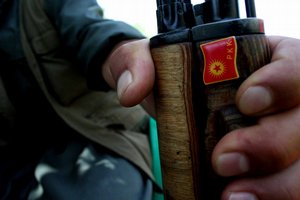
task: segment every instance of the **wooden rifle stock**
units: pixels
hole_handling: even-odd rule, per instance
[[[196,139],[192,138],[198,135],[191,135],[197,131],[193,130],[196,128],[193,113],[192,102],[191,71],[193,63],[192,54],[192,43],[181,43],[179,44],[169,45],[151,49],[156,69],[156,100],[157,122],[159,133],[159,145],[163,179],[164,194],[166,199],[194,199],[196,190],[195,185],[197,182],[195,174],[193,166],[198,166],[198,160],[196,158],[197,152],[192,151],[197,148]]]
[[[159,144],[161,162],[164,193],[165,199],[184,200],[219,200],[225,184],[229,181],[216,175],[213,171],[211,165],[211,154],[215,145],[223,135],[232,130],[255,123],[255,120],[246,117],[239,113],[235,106],[234,100],[236,92],[240,84],[252,73],[259,68],[270,62],[270,51],[266,37],[262,34],[252,35],[236,36],[237,53],[236,62],[239,77],[235,79],[209,85],[205,85],[202,80],[205,61],[200,45],[211,41],[204,41],[194,44],[190,42],[165,45],[151,49],[152,56],[156,67],[156,83],[155,94]]]

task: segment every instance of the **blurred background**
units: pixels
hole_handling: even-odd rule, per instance
[[[257,17],[263,19],[265,22],[265,29],[267,35],[279,35],[293,37],[300,39],[300,1],[296,0],[256,0],[256,7]],[[106,18],[111,18],[117,20],[121,20],[126,22],[134,26],[144,33],[148,37],[152,37],[157,33],[156,22],[156,0],[98,0],[99,4],[104,10],[104,14]],[[192,4],[197,4],[203,2],[203,0],[192,0]],[[241,12],[242,17],[244,16],[243,11],[244,10],[242,7]],[[244,5],[243,0],[239,0],[241,1],[240,5]]]

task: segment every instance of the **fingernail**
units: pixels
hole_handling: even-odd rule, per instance
[[[248,160],[246,156],[240,153],[223,153],[225,154],[221,154],[217,159],[217,173],[222,176],[233,176],[242,174],[248,171],[249,169],[249,165]]]
[[[264,110],[269,107],[272,103],[272,96],[269,90],[264,87],[260,86],[255,86],[247,89],[241,97],[239,101],[239,107],[241,111],[242,112],[246,114],[252,114],[260,112]]]
[[[240,192],[236,193],[231,193],[229,196],[228,200],[258,200],[258,198],[254,195],[250,193]]]
[[[133,80],[131,72],[129,70],[125,70],[121,75],[119,78],[117,85],[117,93],[119,98],[121,97],[128,87],[132,82]]]

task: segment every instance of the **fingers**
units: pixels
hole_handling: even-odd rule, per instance
[[[109,57],[105,63],[102,70],[103,76],[110,86],[117,89],[118,96],[121,104],[124,106],[133,106],[142,102],[150,93],[153,87],[154,83],[154,78],[155,74],[154,70],[154,66],[150,52],[149,47],[149,41],[145,39],[146,40],[139,40],[126,43],[116,48]]]
[[[284,169],[300,157],[300,136],[299,132],[300,128],[300,106],[285,112],[260,119],[257,125],[241,129],[236,130],[224,136],[217,145],[214,150],[212,158],[212,163],[215,170],[220,176],[235,176],[245,174],[263,174],[275,172],[279,170]]]
[[[254,73],[242,84],[237,93],[236,101],[239,108],[244,114],[251,115],[264,115],[280,111],[294,107],[300,102],[300,63],[300,40],[278,37],[269,37],[271,47],[273,54],[271,63],[263,67]]]
[[[238,179],[227,187],[224,192],[223,199],[233,200],[238,199],[283,200],[287,199],[294,200],[299,199],[300,193],[299,174],[300,160],[300,136],[299,132],[300,128],[300,72],[299,68],[300,54],[300,40],[280,37],[269,37],[271,49],[273,53],[271,63],[263,67],[254,73],[242,84],[237,93],[236,100],[238,106],[241,112],[245,114],[260,117],[259,121],[256,125],[234,131],[228,134],[219,142],[214,150],[212,158],[212,163],[215,170],[220,176],[236,176]],[[244,178],[248,176],[261,178]]]
[[[278,173],[271,175],[263,177],[253,178],[247,178],[233,182],[225,189],[223,193],[222,200],[298,200],[300,196],[300,186],[299,182],[300,176],[300,159],[292,165],[286,169]]]

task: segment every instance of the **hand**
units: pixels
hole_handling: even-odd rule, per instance
[[[300,90],[300,40],[290,38],[278,37],[269,37],[271,49],[273,53],[271,63],[263,67],[254,73],[242,84],[237,93],[236,102],[241,112],[248,115],[257,116],[259,119],[257,125],[233,131],[222,138],[216,147],[213,153],[212,160],[215,171],[222,176],[237,176],[237,180],[228,185],[223,194],[223,200],[235,200],[239,199],[244,200],[248,199],[255,200],[298,200],[300,197]]]
[[[154,102],[153,98],[152,93],[155,77],[155,71],[154,66],[149,47],[149,42],[148,38],[143,40],[127,41],[117,46],[112,52],[104,64],[102,69],[102,73],[104,78],[111,87],[116,89],[121,105],[126,106],[133,106],[138,104],[142,104],[142,105],[150,115],[155,116],[154,106]]]

